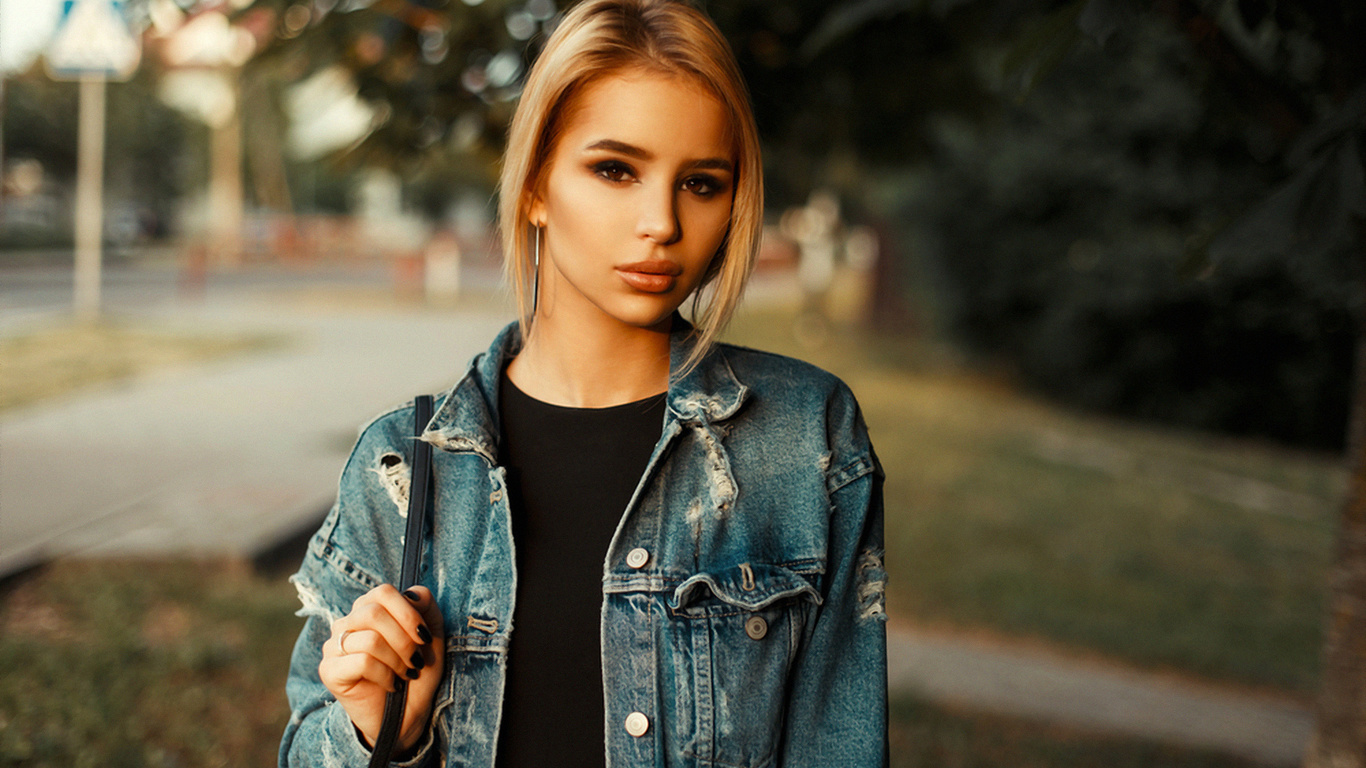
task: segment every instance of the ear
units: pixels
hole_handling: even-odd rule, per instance
[[[531,193],[528,198],[525,208],[528,222],[535,226],[541,227],[545,225],[547,219],[544,202],[539,193]]]

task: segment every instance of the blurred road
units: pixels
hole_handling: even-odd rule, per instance
[[[189,284],[186,273],[175,263],[161,258],[144,264],[136,260],[121,259],[104,265],[102,285],[102,308],[109,313],[140,312],[153,307],[168,311],[191,311],[204,300],[232,299],[291,289],[334,288],[383,288],[391,284],[394,276],[383,264],[300,268],[257,266],[233,272],[215,272],[206,276],[201,286]],[[0,266],[0,330],[37,319],[68,314],[73,298],[72,258],[55,251],[17,259],[22,266]],[[501,279],[497,264],[484,262],[466,266],[461,276],[464,289],[475,295],[489,295],[498,289]]]

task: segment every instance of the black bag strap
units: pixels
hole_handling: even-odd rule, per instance
[[[431,469],[431,444],[420,439],[432,415],[433,399],[429,394],[416,397],[414,433],[416,440],[416,450],[410,487],[409,501],[402,562],[398,587],[401,592],[416,584],[421,559],[422,546],[425,535],[429,504]],[[397,676],[395,690],[387,694],[382,725],[372,752],[369,764],[370,768],[379,768],[390,763],[404,714],[408,680]]]

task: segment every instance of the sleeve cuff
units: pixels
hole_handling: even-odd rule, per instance
[[[361,740],[360,735],[343,707],[334,702],[328,705],[327,726],[328,737],[324,742],[324,750],[335,760],[337,765],[356,766],[368,766],[371,756],[371,751]],[[433,752],[434,736],[434,728],[429,725],[414,754],[405,761],[388,763],[393,768],[416,768],[427,764]]]

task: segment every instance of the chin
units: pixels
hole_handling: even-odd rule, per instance
[[[624,324],[640,328],[653,328],[662,323],[668,323],[674,313],[684,302],[666,297],[651,296],[649,297],[635,297],[610,309],[604,308],[607,313]]]

